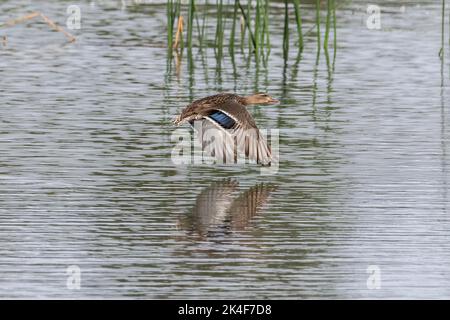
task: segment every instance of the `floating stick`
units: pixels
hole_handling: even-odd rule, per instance
[[[59,26],[49,18],[42,13],[38,11],[36,11],[27,15],[14,19],[9,20],[4,23],[1,27],[11,27],[28,20],[34,19],[34,18],[39,16],[54,30],[62,33],[68,38],[69,42],[74,42],[76,39],[73,35],[66,31],[61,27]]]

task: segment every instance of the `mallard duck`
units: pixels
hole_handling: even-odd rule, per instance
[[[203,132],[200,136],[204,150],[208,151],[218,159],[223,160],[224,163],[237,162],[237,151],[241,152],[248,158],[256,161],[256,163],[264,165],[270,165],[272,160],[271,151],[267,144],[266,140],[261,134],[254,120],[245,107],[255,105],[272,105],[280,102],[265,93],[258,93],[248,96],[240,96],[236,94],[228,93],[221,93],[196,100],[185,107],[181,112],[172,122],[178,126],[187,122],[195,129],[194,122],[198,121]],[[207,132],[211,129],[219,130],[222,134],[221,139],[217,139],[217,135],[214,135],[215,138],[208,140],[203,133]]]

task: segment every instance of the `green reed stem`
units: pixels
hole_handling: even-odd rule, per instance
[[[255,29],[254,33],[255,37],[255,56],[257,63],[259,60],[259,54],[261,42],[261,25],[260,27],[261,22],[260,20],[261,14],[260,6],[260,2],[261,1],[257,0],[256,5],[255,24]]]
[[[244,48],[245,36],[246,31],[245,18],[242,16],[240,20],[240,26],[241,34],[240,32],[241,37],[240,42],[241,51],[243,51]]]
[[[332,0],[332,5],[333,23],[333,51],[334,49],[333,56],[333,65],[336,57],[337,47],[337,34],[336,11],[336,7],[335,0]]]
[[[285,0],[285,15],[284,24],[283,43],[283,56],[285,61],[286,61],[288,57],[289,47],[289,15],[288,4],[288,0]]]
[[[176,16],[179,20],[180,19],[181,9],[181,0],[177,0],[177,3],[174,12],[173,20],[175,20]],[[183,36],[182,31],[179,38],[179,46],[183,51],[184,45]]]
[[[223,0],[219,0],[217,4],[217,21],[216,30],[215,41],[215,45],[217,49],[217,57],[220,61],[223,55],[223,34],[224,30],[223,21]]]
[[[328,44],[330,29],[330,22],[332,13],[331,12],[331,0],[327,0],[327,10],[326,23],[324,41],[323,46],[325,50],[328,50]]]
[[[236,0],[237,2],[243,17],[245,22],[246,28],[249,32],[251,43],[253,44],[253,48],[256,48],[255,39],[253,34],[251,30],[250,23],[248,19],[248,16],[250,16],[246,14],[244,9],[241,4],[239,0]],[[250,2],[249,1],[248,9],[249,11],[250,3]]]
[[[265,43],[267,50],[267,56],[270,52],[271,47],[270,43],[269,24],[269,0],[265,0],[264,22],[264,33],[266,38],[265,39]]]
[[[195,14],[194,12],[196,22],[197,30],[198,40],[198,44],[201,52],[203,45],[203,39],[202,35],[201,30],[199,19],[199,12],[197,9],[197,5],[195,5],[194,10]]]
[[[167,30],[167,45],[171,52],[174,42],[174,28],[176,17],[178,16],[179,12],[180,5],[179,0],[175,5],[174,0],[168,0],[167,7]]]
[[[208,17],[208,7],[209,5],[208,0],[205,0],[205,3],[203,15],[203,20],[201,33],[202,45],[205,43],[206,43],[206,36],[205,31],[207,23]]]
[[[304,46],[303,41],[302,23],[301,10],[300,5],[300,1],[298,0],[294,0],[294,5],[296,21],[297,29],[298,36],[299,50],[302,51]]]
[[[192,38],[194,22],[195,4],[194,0],[189,0],[188,15],[188,23],[187,38],[187,42],[188,48],[191,52],[192,48]]]
[[[168,48],[172,48],[173,34],[173,21],[172,17],[173,7],[173,0],[168,0],[166,9],[167,9],[166,13],[167,19],[167,42]]]
[[[247,0],[247,17],[246,21],[248,22],[247,25],[247,27],[250,35],[251,32],[253,34],[250,26],[251,24],[251,5],[251,1]],[[252,42],[253,44],[253,48],[256,49],[256,42],[254,38],[250,39],[249,37],[248,41],[248,45],[249,53],[253,52],[252,51]]]
[[[260,32],[260,46],[261,56],[263,53],[264,44],[265,30],[265,4],[266,0],[261,0],[260,9],[260,27],[261,31]]]
[[[236,24],[238,5],[236,1],[235,0],[234,7],[232,23],[232,26],[230,38],[229,49],[230,55],[233,56],[234,54],[234,50],[235,34]]]
[[[320,53],[321,41],[320,24],[320,0],[316,0],[316,22],[317,40],[318,50],[318,54]]]

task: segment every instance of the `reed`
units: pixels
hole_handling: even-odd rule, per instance
[[[166,13],[167,19],[167,42],[168,48],[172,48],[173,44],[173,34],[174,18],[173,9],[174,5],[173,0],[168,0],[167,3]],[[171,53],[171,50],[168,51]]]
[[[336,7],[335,0],[332,0],[332,6],[333,24],[333,67],[336,58],[337,46],[337,32],[336,13]]]
[[[320,20],[320,0],[316,0],[316,19],[315,24],[316,22],[317,41],[318,55],[320,54],[321,40]]]
[[[241,52],[243,52],[244,48],[245,39],[246,29],[246,24],[245,20],[243,16],[241,16],[240,23],[240,31],[241,29],[240,36],[241,34],[240,40],[240,44]]]
[[[244,4],[239,0],[216,0],[212,3],[207,0],[199,8],[195,0],[188,0],[185,6],[181,6],[181,0],[167,0],[167,42],[170,49],[183,50],[185,43],[188,51],[192,51],[194,47],[198,46],[200,51],[205,47],[209,46],[213,47],[217,58],[222,60],[224,47],[228,46],[228,52],[234,59],[235,49],[238,40],[242,53],[247,44],[249,55],[254,57],[257,64],[262,56],[265,64],[272,48],[270,37],[270,19],[269,12],[271,11],[270,0],[260,0],[248,1]],[[324,40],[323,45],[321,41],[321,0],[315,0],[315,19],[310,23],[303,21],[301,0],[283,0],[283,34],[282,49],[284,59],[288,59],[292,38],[295,37],[294,43],[298,46],[298,51],[302,53],[306,44],[305,40],[310,31],[316,31],[316,40],[319,54],[322,46],[328,51],[332,29],[333,35],[334,58],[336,54],[336,6],[335,0],[327,0]],[[209,14],[208,9],[210,4],[215,6],[215,16]],[[213,41],[207,41],[207,34],[214,35]],[[306,24],[312,28],[304,32],[303,28]],[[294,21],[295,27],[289,24]],[[197,38],[194,31],[197,27]],[[207,21],[208,17],[215,21]],[[292,33],[291,27],[297,31]],[[228,23],[229,33],[226,27]],[[185,37],[182,32],[186,32]]]
[[[173,43],[173,47],[174,49],[178,49],[178,47],[184,48],[183,39],[183,35],[184,21],[183,16],[179,16],[178,21],[177,27],[177,31],[175,37],[175,42]]]
[[[288,0],[286,0],[284,1],[285,5],[285,16],[284,23],[283,42],[283,55],[285,62],[288,58],[289,50],[289,15]]]
[[[250,11],[250,2],[248,2],[247,10],[247,14],[245,11],[239,0],[236,0],[236,1],[241,12],[244,24],[246,30],[248,30],[251,42],[253,48],[256,48],[255,39],[253,33],[252,33],[250,25],[248,12]]]
[[[188,13],[187,35],[187,45],[189,50],[191,51],[192,49],[192,38],[194,23],[195,3],[195,1],[193,0],[189,0]]]
[[[235,0],[234,6],[231,31],[230,37],[229,48],[230,55],[233,57],[234,55],[234,45],[236,29],[236,23],[238,7],[237,3]]]
[[[205,43],[205,28],[207,24],[208,17],[207,10],[209,5],[208,0],[205,0],[205,5],[203,15],[203,21],[201,29],[200,44],[201,49]]]
[[[250,26],[251,8],[251,1],[247,0],[247,7],[246,16],[247,26],[249,33],[250,36],[251,34],[251,43],[249,38],[248,45],[249,53],[251,53],[253,47],[253,53],[256,46],[255,39]]]
[[[323,44],[324,50],[328,50],[328,43],[329,39],[330,27],[331,11],[331,0],[327,0],[327,12],[325,29],[324,42]]]
[[[221,59],[223,55],[223,51],[224,29],[223,8],[223,0],[218,0],[217,5],[217,21],[216,25],[215,42],[216,54],[218,59]]]
[[[172,44],[172,48],[176,49],[179,47],[183,48],[184,47],[182,34],[183,34],[184,23],[184,19],[182,15],[181,14],[181,0],[178,0],[176,4],[173,9],[172,16],[173,21],[175,21],[175,17],[178,17],[177,28],[176,34],[175,36],[175,40]]]
[[[271,47],[270,42],[269,23],[269,0],[267,0],[265,1],[264,20],[264,27],[265,41],[265,45],[267,49],[267,56],[268,54],[269,56]]]
[[[294,0],[294,6],[296,21],[298,37],[298,43],[300,51],[304,50],[303,49],[303,40],[302,21],[300,5],[300,1],[298,0]]]
[[[261,12],[260,3],[262,1],[257,1],[256,4],[255,17],[254,22],[255,20],[255,28],[254,32],[255,38],[255,49],[254,47],[255,52],[255,56],[256,62],[259,62],[259,57],[261,41],[261,21],[260,16],[261,18],[260,10]]]

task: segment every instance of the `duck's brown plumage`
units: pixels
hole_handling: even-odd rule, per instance
[[[235,94],[229,93],[220,93],[218,94],[199,99],[194,101],[183,109],[181,113],[173,122],[178,125],[191,120],[195,118],[199,119],[202,116],[206,116],[213,110],[217,110],[217,108],[232,104],[236,102],[240,104],[245,105],[241,97]]]
[[[188,122],[192,125],[194,120],[200,120],[202,132],[207,132],[212,129],[218,129],[226,133],[222,140],[211,143],[203,134],[199,137],[202,142],[204,149],[212,155],[226,163],[237,162],[237,151],[241,152],[250,159],[255,160],[258,164],[270,165],[271,161],[271,152],[264,137],[261,134],[254,120],[246,108],[246,106],[256,104],[272,104],[278,101],[265,94],[258,94],[247,97],[243,97],[232,93],[221,93],[215,95],[196,100],[184,108],[180,114],[175,118],[173,122],[178,125]],[[225,120],[227,125],[217,119]]]

